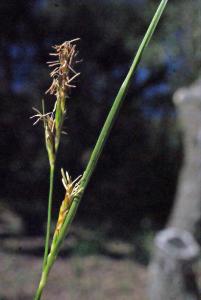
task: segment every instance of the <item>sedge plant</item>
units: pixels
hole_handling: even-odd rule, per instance
[[[52,112],[46,113],[43,101],[43,108],[42,113],[35,109],[37,114],[32,117],[36,118],[35,124],[42,119],[45,133],[45,142],[49,160],[50,170],[48,207],[47,212],[47,222],[45,247],[42,272],[39,284],[35,295],[34,300],[40,300],[42,293],[47,282],[48,276],[61,248],[63,242],[68,232],[86,188],[94,171],[117,115],[124,100],[132,78],[142,57],[143,52],[149,43],[159,21],[167,4],[168,0],[162,0],[159,5],[135,56],[127,75],[122,84],[119,90],[106,119],[91,155],[83,175],[78,177],[73,181],[69,174],[62,169],[62,180],[65,190],[65,195],[60,207],[57,224],[50,245],[51,225],[51,217],[54,181],[55,165],[59,145],[63,129],[63,125],[66,115],[70,90],[75,87],[74,82],[75,78],[80,75],[74,69],[76,62],[77,53],[76,43],[78,38],[53,47],[56,52],[49,54],[56,58],[47,64],[55,69],[49,74],[52,78],[52,84],[46,93],[49,93],[55,97],[55,103]]]
[[[34,125],[38,123],[39,121],[43,121],[45,134],[45,142],[48,155],[50,168],[49,191],[47,221],[46,235],[44,256],[43,263],[43,268],[45,267],[49,250],[50,239],[51,221],[52,202],[53,194],[54,177],[55,169],[55,163],[61,136],[62,132],[63,123],[66,115],[67,105],[67,100],[68,100],[71,88],[76,87],[73,83],[74,79],[80,74],[74,70],[74,66],[76,63],[77,52],[75,43],[79,38],[66,42],[60,45],[52,46],[55,52],[49,54],[55,58],[55,60],[47,62],[50,68],[54,67],[53,71],[51,71],[50,76],[52,79],[52,84],[46,92],[46,94],[55,95],[55,102],[54,107],[52,112],[45,113],[45,109],[44,100],[42,103],[42,113],[38,110],[34,108],[37,113],[30,118],[36,118]]]

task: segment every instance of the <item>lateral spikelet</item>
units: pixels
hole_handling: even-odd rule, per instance
[[[59,234],[59,233],[71,206],[74,197],[78,196],[82,189],[81,190],[80,183],[81,175],[77,177],[73,182],[67,171],[66,170],[66,174],[62,168],[61,170],[62,178],[62,182],[66,191],[64,199],[61,204],[58,219],[55,231],[54,236]]]

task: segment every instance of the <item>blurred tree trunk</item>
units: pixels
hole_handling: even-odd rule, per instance
[[[196,277],[193,268],[193,263],[199,256],[199,247],[194,238],[196,234],[200,235],[201,229],[201,136],[201,80],[199,80],[188,88],[179,89],[174,96],[174,101],[178,111],[178,117],[182,127],[183,133],[184,157],[183,165],[179,179],[177,192],[174,206],[166,229],[157,234],[155,241],[155,248],[153,260],[150,265],[149,272],[150,277],[149,286],[149,298],[152,300],[200,300],[198,287],[196,283]]]
[[[201,219],[201,79],[191,86],[192,87],[179,89],[174,96],[174,101],[177,107],[179,120],[180,120],[183,132],[184,158],[183,166],[179,180],[175,203],[168,225],[187,230],[193,234],[200,233]]]

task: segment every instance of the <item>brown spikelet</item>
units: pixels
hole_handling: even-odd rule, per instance
[[[80,186],[80,182],[81,176],[77,177],[74,181],[72,181],[70,176],[69,176],[68,172],[64,173],[63,169],[61,169],[62,177],[62,182],[66,190],[65,196],[60,208],[58,219],[56,226],[55,233],[54,235],[58,235],[64,222],[66,216],[71,206],[73,200],[75,196],[78,196],[82,190]]]
[[[33,107],[33,110],[37,112],[38,113],[30,117],[30,119],[34,118],[37,120],[32,124],[35,125],[39,122],[42,121],[44,122],[44,126],[48,128],[49,131],[53,133],[55,128],[55,124],[54,115],[53,116],[54,112],[55,111],[47,113],[42,113],[37,109]]]
[[[31,119],[35,117],[35,121],[33,125],[35,125],[39,122],[42,121],[44,125],[45,133],[45,138],[46,146],[49,158],[51,164],[54,164],[55,158],[55,136],[56,132],[55,129],[54,108],[53,112],[45,113],[46,112],[41,113],[38,109],[34,108],[32,109],[38,113],[30,117]]]
[[[75,61],[78,54],[78,51],[76,50],[76,46],[75,42],[79,40],[79,38],[76,38],[76,39],[62,43],[61,45],[56,45],[51,48],[53,48],[55,52],[49,54],[55,58],[55,60],[47,62],[50,68],[55,68],[51,71],[50,76],[53,80],[51,85],[47,91],[46,90],[46,94],[48,93],[57,95],[58,91],[61,91],[67,96],[69,92],[70,88],[72,88],[77,87],[72,83],[76,77],[80,75],[80,73],[77,73],[74,69],[74,65],[79,61]]]

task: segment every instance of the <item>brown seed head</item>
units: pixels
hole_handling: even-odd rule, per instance
[[[72,84],[72,81],[81,73],[77,73],[74,69],[74,66],[76,62],[76,57],[78,53],[76,49],[76,44],[73,43],[80,39],[78,38],[73,40],[62,43],[64,44],[52,46],[55,51],[54,53],[50,53],[51,56],[55,56],[55,60],[48,62],[49,67],[56,67],[51,71],[50,75],[53,79],[53,81],[50,87],[46,92],[46,94],[48,93],[57,95],[58,91],[63,92],[65,96],[67,96],[70,88],[74,87],[76,86]]]

